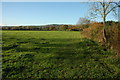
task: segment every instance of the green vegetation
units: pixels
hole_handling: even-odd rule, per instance
[[[3,42],[2,49],[3,47],[2,59],[3,63],[2,65],[3,73],[2,71],[3,78],[120,78],[120,61],[114,58],[113,56],[115,55],[112,51],[108,50],[97,43],[91,40],[83,38],[80,34],[80,32],[68,31],[2,31],[3,33]]]

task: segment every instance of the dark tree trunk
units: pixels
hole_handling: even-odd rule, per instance
[[[103,28],[103,42],[106,43],[107,41],[105,28]]]

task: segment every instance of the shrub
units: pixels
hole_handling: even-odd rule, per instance
[[[105,29],[106,31],[107,44],[105,46],[109,49],[110,49],[114,50],[117,54],[117,58],[120,58],[120,48],[119,50],[120,45],[119,47],[120,41],[119,37],[120,35],[120,30],[118,26],[119,24],[117,21],[116,23],[114,22],[110,23],[108,25],[108,22]],[[101,23],[91,23],[90,25],[89,23],[89,27],[84,29],[82,33],[84,36],[88,38],[99,42],[103,44],[103,38],[102,40],[103,36],[102,33],[103,35],[103,24]]]

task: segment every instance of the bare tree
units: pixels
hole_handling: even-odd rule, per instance
[[[82,17],[80,18],[79,19],[77,23],[78,25],[81,24],[89,24],[90,22],[90,20],[89,19],[85,17],[83,19]]]
[[[120,5],[118,4],[118,2],[114,2],[112,0],[109,0],[106,3],[105,0],[102,0],[102,2],[95,2],[92,4],[92,6],[90,10],[92,11],[90,12],[90,16],[92,16],[93,18],[95,18],[99,16],[103,19],[103,26],[104,26],[104,28],[103,28],[103,40],[105,43],[107,40],[106,40],[106,31],[105,31],[105,26],[106,25],[105,22],[106,22],[106,18],[108,14],[110,14],[111,12],[113,12],[113,14],[117,16],[118,14],[117,13],[118,13],[118,7],[120,7]],[[94,17],[93,16],[94,16]]]

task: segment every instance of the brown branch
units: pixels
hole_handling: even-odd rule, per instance
[[[107,10],[111,2],[109,2],[106,6],[105,10]]]
[[[115,6],[111,8],[106,14],[106,15],[112,11],[113,9],[117,7],[118,6]]]

